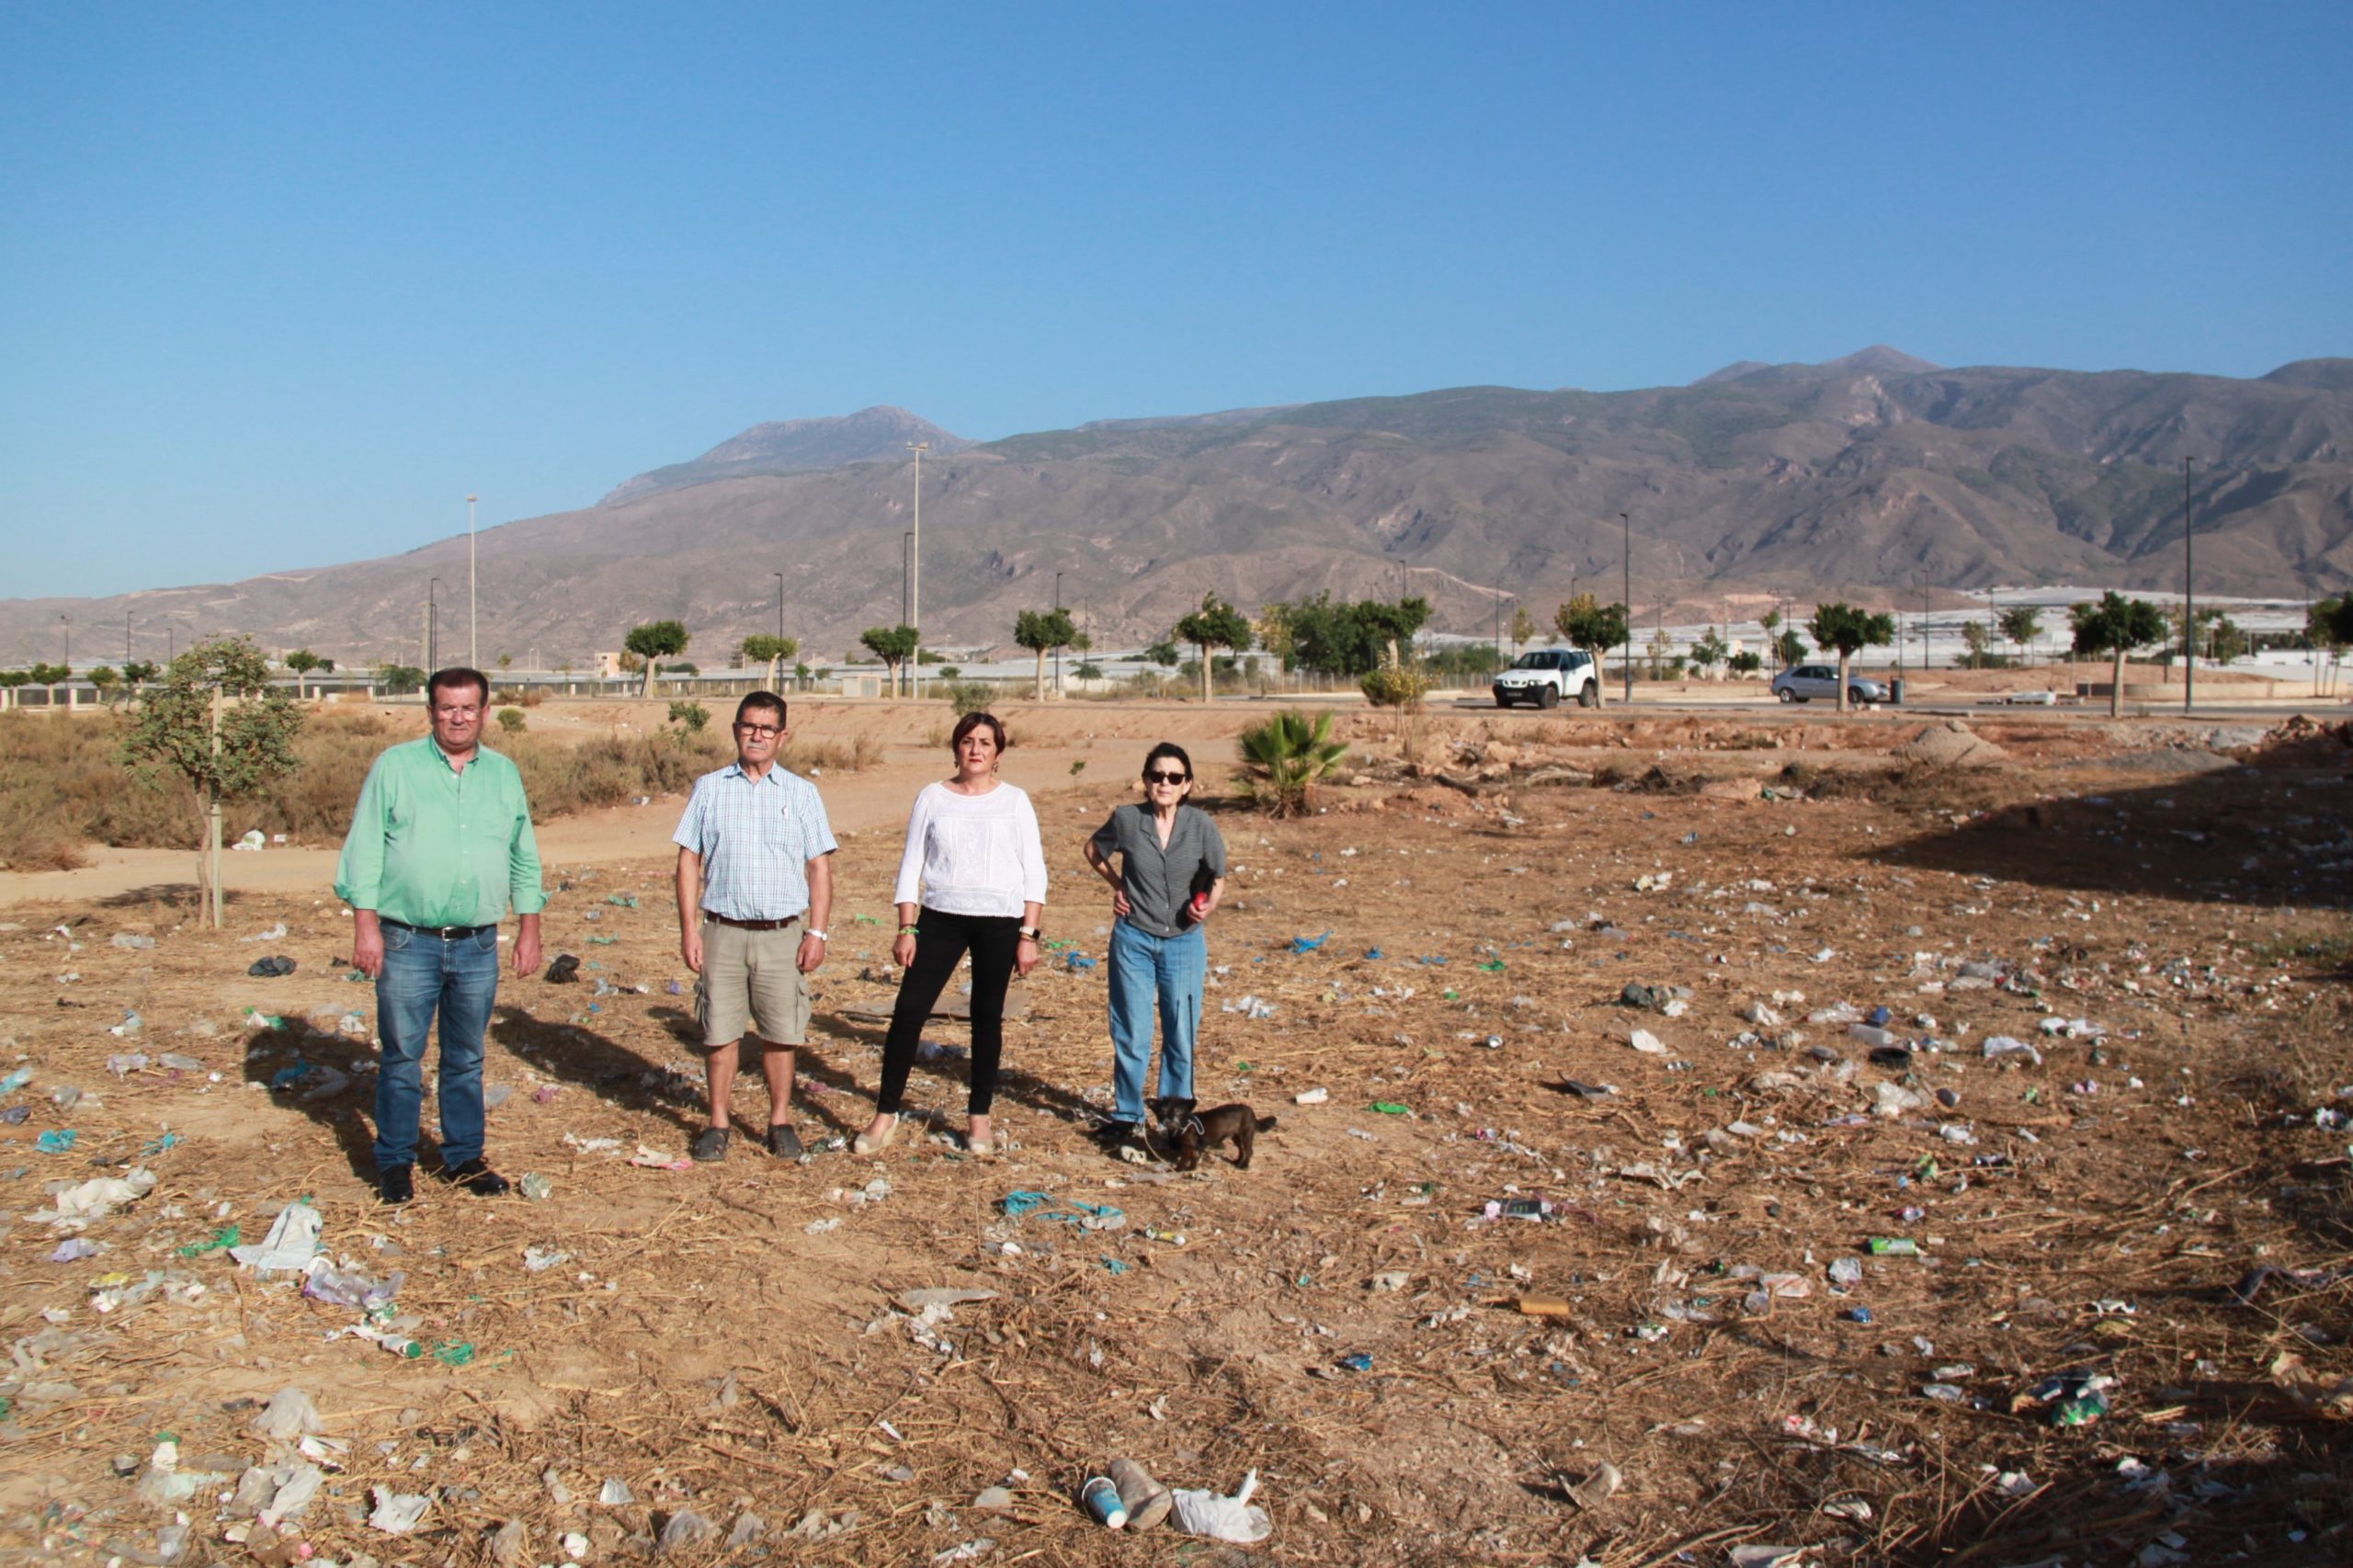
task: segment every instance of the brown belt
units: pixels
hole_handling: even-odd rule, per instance
[[[770,931],[783,929],[798,923],[801,917],[798,915],[779,920],[748,920],[731,917],[706,909],[701,912],[706,919],[737,928],[754,931]]]

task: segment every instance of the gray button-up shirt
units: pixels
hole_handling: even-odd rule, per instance
[[[1120,805],[1092,837],[1093,845],[1103,857],[1121,856],[1122,884],[1131,909],[1128,920],[1150,934],[1165,937],[1178,936],[1189,928],[1177,918],[1190,898],[1196,875],[1205,868],[1213,879],[1226,876],[1225,846],[1217,827],[1206,813],[1189,805],[1178,805],[1165,850],[1160,844],[1153,812],[1147,803]]]

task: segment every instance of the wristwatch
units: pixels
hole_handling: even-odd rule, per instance
[[[823,942],[829,942],[828,933],[823,930],[810,928],[805,931],[804,935]]]
[[[1020,938],[1035,942],[1041,942],[1041,932],[1040,928],[1031,926],[1022,926],[1017,928],[1017,934]]]

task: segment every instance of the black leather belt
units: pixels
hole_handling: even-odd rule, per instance
[[[730,926],[753,931],[772,931],[785,928],[799,923],[801,917],[797,915],[779,920],[749,920],[733,918],[705,909],[702,913],[707,919]]]
[[[426,927],[380,917],[380,926],[392,926],[416,933],[438,937],[447,940],[468,938],[495,928],[495,925],[464,926]]]

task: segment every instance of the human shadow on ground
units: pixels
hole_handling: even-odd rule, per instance
[[[367,1041],[316,1028],[304,1019],[288,1017],[243,1038],[242,1051],[244,1080],[264,1086],[273,1105],[299,1111],[332,1134],[355,1179],[372,1187],[379,1175],[373,1152],[375,1074],[370,1061],[365,1072],[351,1070],[371,1055]],[[430,1171],[439,1166],[438,1142],[421,1128],[418,1144],[418,1168]]]
[[[699,1029],[690,1013],[662,1003],[649,1009],[647,1017],[696,1058],[690,1072],[655,1062],[585,1023],[544,1020],[521,1003],[502,1002],[495,1009],[489,1037],[550,1079],[584,1088],[610,1106],[654,1114],[690,1135],[701,1131],[709,1120]],[[801,1088],[813,1080],[839,1094],[855,1093],[855,1077],[829,1062],[812,1043],[795,1048],[794,1117],[813,1116],[840,1133],[862,1130],[831,1109],[824,1097],[802,1095]],[[752,1101],[736,1103],[766,1111],[758,1052],[741,1049],[736,1096],[750,1093]]]
[[[1075,1127],[1089,1128],[1103,1118],[1100,1109],[1069,1089],[1000,1060],[997,1095]],[[910,1090],[925,1075],[948,1084],[961,1084],[969,1094],[972,1066],[968,1047],[960,1051],[926,1057],[920,1051],[910,1073]],[[887,1026],[858,1022],[837,1011],[823,1015],[825,1025],[845,1036],[869,1043],[881,1051],[888,1033]],[[929,1038],[934,1026],[945,1021],[961,1029],[966,1027],[963,1019],[944,1020],[936,1014],[926,1023],[925,1035]],[[876,1084],[864,1092],[870,1097],[880,1087]],[[1011,1056],[1014,1046],[1008,1039],[1006,1055]]]

